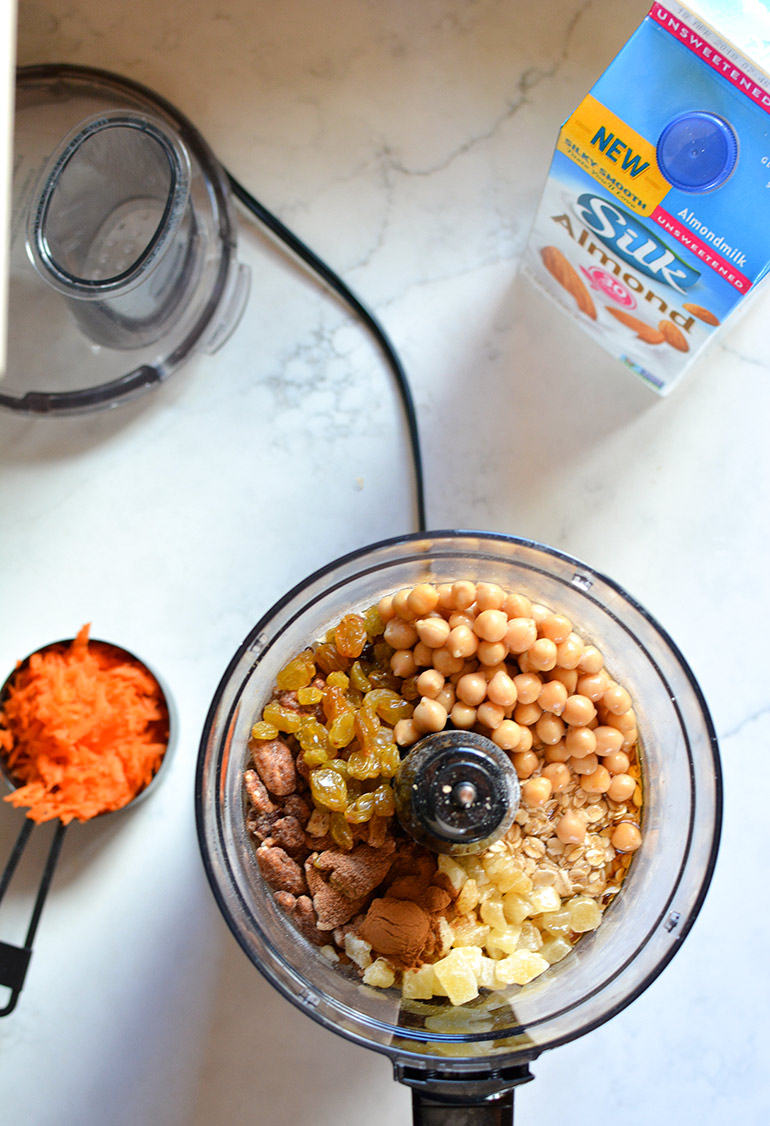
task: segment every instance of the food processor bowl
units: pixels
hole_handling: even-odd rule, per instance
[[[288,999],[323,1026],[391,1058],[396,1078],[413,1087],[416,1122],[442,1121],[443,1109],[478,1101],[489,1117],[472,1121],[503,1121],[512,1111],[512,1088],[530,1077],[528,1066],[540,1053],[588,1032],[621,1011],[655,979],[681,946],[703,903],[715,863],[721,822],[721,773],[714,729],[698,685],[674,643],[649,614],[614,582],[560,551],[526,540],[485,532],[445,531],[392,539],[352,553],[317,572],[285,596],[253,629],[234,657],[217,690],[203,732],[196,778],[196,816],[202,857],[215,898],[236,939],[253,963]],[[249,730],[270,697],[279,669],[349,612],[363,611],[385,595],[422,582],[445,583],[461,578],[496,583],[569,616],[577,632],[601,648],[609,672],[631,692],[637,713],[644,782],[643,839],[619,894],[609,905],[597,930],[582,937],[570,954],[527,985],[482,994],[455,1009],[445,999],[405,1000],[398,989],[376,990],[334,966],[290,925],[261,876],[246,825],[242,778],[247,763]]]

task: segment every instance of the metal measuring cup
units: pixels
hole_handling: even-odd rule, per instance
[[[49,850],[35,898],[23,945],[19,946],[0,940],[0,985],[10,989],[10,996],[4,1007],[0,1008],[0,1017],[10,1014],[16,1006],[26,975],[32,952],[32,946],[48,891],[50,887],[68,825],[59,819]],[[150,782],[120,809],[106,812],[121,812],[145,798],[156,786],[172,749],[174,723],[168,694],[156,674],[137,656],[124,648],[96,639],[89,639],[88,645],[98,647],[124,660],[139,666],[152,677],[158,688],[165,712],[166,747],[157,770]],[[8,888],[36,824],[25,815],[21,829],[0,877],[0,904]],[[4,704],[15,679],[28,665],[33,656],[53,651],[63,651],[71,645],[74,639],[65,639],[42,647],[26,657],[5,680],[0,690],[0,710]],[[23,783],[10,772],[4,753],[0,752],[0,771],[11,789],[15,789]],[[107,813],[101,813],[95,817],[103,817]]]

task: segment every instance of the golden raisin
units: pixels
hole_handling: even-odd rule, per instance
[[[377,748],[366,748],[352,751],[347,760],[347,765],[350,776],[359,780],[379,777],[381,770],[381,758]]]
[[[321,690],[313,685],[306,687],[302,687],[297,690],[297,699],[301,706],[312,706],[320,702],[323,698],[323,694]]]
[[[328,730],[329,743],[337,750],[341,749],[349,745],[352,741],[355,735],[354,718],[354,713],[351,709],[338,715],[330,724]]]
[[[297,734],[297,738],[302,749],[304,761],[309,765],[319,765],[334,757],[330,747],[328,731],[315,719],[311,717],[304,717],[304,721]]]
[[[327,766],[316,769],[311,772],[309,781],[312,795],[315,801],[323,807],[336,811],[345,811],[347,804],[347,785],[345,780],[339,772]]]
[[[330,833],[336,844],[341,848],[347,850],[352,849],[354,842],[351,830],[344,813],[340,812],[333,812],[330,819]]]
[[[290,691],[305,687],[310,684],[316,673],[316,668],[311,650],[305,650],[292,659],[276,676],[276,685],[279,690]]]
[[[365,611],[362,617],[368,636],[372,638],[379,636],[383,633],[384,625],[378,606],[375,604]]]
[[[344,671],[349,667],[349,661],[339,653],[335,645],[328,642],[323,642],[315,651],[316,664],[326,674],[341,670]]]
[[[264,721],[261,721],[254,724],[251,730],[251,736],[256,740],[270,740],[275,739],[278,734],[278,728],[272,724]]]
[[[263,721],[286,733],[296,733],[299,729],[306,717],[293,709],[287,708],[276,701],[271,701],[265,708],[263,712]]]
[[[359,692],[366,693],[371,687],[369,679],[363,667],[359,661],[355,661],[350,671],[350,682]]]
[[[375,793],[364,793],[349,804],[345,814],[347,821],[351,823],[362,823],[370,820],[374,812],[375,800]]]
[[[360,656],[368,640],[366,625],[363,618],[357,614],[346,614],[335,629],[335,641],[338,652],[344,657],[355,658]]]

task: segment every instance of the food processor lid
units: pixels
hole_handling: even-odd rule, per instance
[[[16,80],[8,310],[9,318],[7,369],[0,383],[0,406],[27,414],[79,413],[115,405],[159,384],[196,352],[213,352],[225,342],[239,321],[248,292],[249,271],[236,260],[237,229],[227,177],[202,136],[182,114],[160,96],[126,78],[96,69],[57,64],[19,68]]]

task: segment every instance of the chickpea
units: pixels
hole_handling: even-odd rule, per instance
[[[502,663],[505,659],[507,652],[504,642],[496,642],[480,641],[478,645],[477,655],[479,660],[483,665],[492,666]]]
[[[629,756],[623,751],[617,751],[604,756],[603,759],[603,765],[609,770],[612,775],[618,775],[627,773],[630,765]]]
[[[494,642],[500,642],[505,638],[508,626],[508,620],[504,612],[498,609],[485,609],[480,612],[475,620],[473,628],[475,633],[481,641]]]
[[[439,594],[434,585],[422,583],[415,586],[407,597],[407,607],[413,617],[421,617],[436,609],[439,601]]]
[[[601,669],[599,673],[590,675],[583,675],[578,678],[577,687],[577,693],[587,697],[596,704],[603,696],[609,682],[609,680],[605,672]]]
[[[395,611],[393,607],[393,595],[386,595],[381,598],[378,603],[378,612],[383,623],[386,624],[395,616]]]
[[[494,677],[499,673],[509,675],[509,670],[504,661],[495,665],[479,665],[477,671],[481,672],[489,684]]]
[[[420,737],[420,733],[412,719],[399,719],[394,727],[394,736],[396,743],[400,746],[409,746],[418,741]]]
[[[492,733],[491,738],[494,743],[502,749],[508,751],[514,751],[520,746],[522,730],[513,720],[507,719],[503,719],[501,723],[496,727]]]
[[[620,751],[623,744],[623,738],[622,733],[613,728],[606,725],[600,725],[593,729],[596,740],[596,753],[603,756],[612,754]]]
[[[570,754],[566,747],[564,741],[545,747],[544,758],[546,763],[567,763],[571,758]]]
[[[540,692],[537,698],[537,703],[544,711],[549,712],[555,715],[561,715],[568,696],[565,686],[560,681],[549,681],[542,685]]]
[[[456,697],[455,690],[451,683],[447,683],[440,691],[435,698],[437,702],[441,704],[449,714],[452,709],[456,701]]]
[[[417,667],[412,649],[399,649],[394,652],[390,660],[390,665],[391,669],[395,675],[404,678],[414,675]]]
[[[530,615],[539,627],[540,623],[551,616],[551,611],[546,607],[544,605],[533,602],[531,605]]]
[[[386,624],[383,635],[384,640],[395,649],[410,649],[418,642],[418,634],[413,624],[399,617],[394,617]]]
[[[447,638],[446,647],[448,651],[454,657],[465,659],[474,655],[478,648],[479,644],[477,636],[469,626],[462,624],[453,628]]]
[[[421,734],[438,732],[444,729],[447,719],[447,710],[435,700],[423,696],[415,708],[412,717],[415,726]]]
[[[529,649],[537,639],[537,628],[533,619],[528,616],[510,619],[506,628],[505,640],[508,651],[513,654],[522,654]]]
[[[517,701],[517,690],[514,681],[504,669],[498,669],[487,683],[487,695],[491,702],[504,708],[512,707]]]
[[[527,704],[533,703],[538,700],[543,684],[540,678],[535,673],[520,673],[513,677],[517,692],[518,703]]]
[[[602,699],[603,706],[606,710],[614,715],[619,716],[628,712],[632,705],[632,701],[630,695],[627,690],[615,682],[611,682],[606,689]]]
[[[610,713],[606,717],[606,724],[618,730],[624,734],[636,728],[636,717],[633,709],[629,709],[628,711],[619,715]]]
[[[476,587],[474,583],[466,580],[459,580],[453,584],[452,589],[454,600],[455,608],[459,610],[465,609],[472,605],[476,600]]]
[[[522,726],[519,747],[519,751],[528,751],[532,748],[534,740],[531,728],[526,726]]]
[[[393,607],[397,616],[404,620],[408,620],[418,615],[413,615],[409,608],[408,599],[411,592],[411,588],[404,588],[395,593],[393,597]]]
[[[426,670],[419,675],[416,682],[417,690],[421,696],[435,699],[444,686],[445,682],[444,676],[435,669],[431,668]]]
[[[549,671],[555,667],[557,662],[557,649],[555,643],[547,638],[539,638],[527,651],[529,662],[531,667],[540,671]]]
[[[521,791],[523,799],[527,804],[537,806],[544,804],[550,798],[552,791],[552,783],[545,775],[528,780],[522,787]]]
[[[420,619],[414,624],[420,641],[432,649],[439,648],[445,644],[450,632],[450,625],[444,618],[438,616]]]
[[[456,672],[460,672],[464,667],[464,659],[456,657],[444,646],[433,650],[432,656],[433,666],[446,677],[450,676]]]
[[[539,719],[543,712],[536,703],[527,704],[518,703],[515,708],[513,714],[513,718],[521,725],[529,727],[534,725]]]
[[[437,590],[439,598],[438,603],[438,608],[444,611],[450,611],[454,609],[454,598],[452,590],[452,584],[448,583],[444,583],[437,586]]]
[[[475,708],[486,699],[487,687],[486,679],[480,673],[468,673],[459,679],[456,686],[457,697],[462,703]]]
[[[617,773],[611,778],[611,782],[607,789],[607,795],[613,801],[620,803],[627,801],[632,798],[636,787],[636,781],[633,777],[626,773]]]
[[[567,731],[565,738],[565,744],[571,755],[576,758],[582,758],[590,754],[595,754],[596,750],[596,738],[593,730],[587,727],[570,727]]]
[[[517,655],[517,663],[521,673],[526,673],[534,671],[529,661],[528,652],[525,652]]]
[[[450,713],[451,720],[455,727],[464,730],[468,730],[474,726],[476,722],[476,709],[465,704],[458,700],[453,706]]]
[[[413,650],[412,650],[416,666],[423,668],[429,667],[432,663],[432,649],[421,641],[418,641]]]
[[[488,610],[499,610],[503,605],[506,599],[506,593],[498,584],[483,582],[479,582],[476,587],[476,603],[480,612]]]
[[[528,597],[520,593],[512,593],[507,596],[502,608],[509,619],[520,618],[526,618],[530,616],[531,606],[531,602]]]
[[[605,793],[609,790],[612,780],[610,773],[603,765],[598,765],[596,769],[588,775],[584,775],[581,780],[581,787],[588,793]]]
[[[556,837],[564,844],[580,844],[584,841],[586,834],[586,824],[584,818],[576,811],[568,811],[563,814],[556,827]]]
[[[535,727],[535,732],[539,739],[542,743],[549,746],[558,744],[561,740],[564,734],[564,725],[561,720],[557,717],[548,713],[543,713],[536,722]],[[529,707],[538,707],[536,704]]]
[[[505,718],[504,709],[487,700],[486,700],[477,707],[477,720],[492,730],[496,729],[502,722]]]
[[[575,634],[570,634],[567,639],[557,645],[557,662],[558,666],[570,670],[576,670],[582,653],[583,645],[582,640]]]
[[[460,625],[465,625],[472,629],[475,619],[475,609],[472,607],[463,611],[456,611],[451,614],[447,620],[451,630]]]
[[[512,757],[513,764],[519,778],[523,779],[527,778],[536,770],[539,765],[539,760],[537,754],[530,750],[517,750]]]
[[[573,726],[587,726],[596,716],[596,710],[592,701],[587,697],[577,694],[568,697],[562,712],[562,717],[565,722]]]
[[[572,630],[572,624],[566,616],[559,614],[549,614],[539,622],[538,632],[541,637],[545,637],[553,641],[557,646],[568,638]]]
[[[553,792],[558,793],[563,792],[572,782],[572,775],[569,769],[564,763],[558,762],[548,763],[543,769],[542,775],[548,779],[551,783]]]
[[[549,681],[557,681],[561,683],[566,687],[568,694],[574,694],[576,690],[578,675],[576,670],[572,670],[556,667],[549,674]]]
[[[584,647],[578,667],[579,671],[584,674],[592,675],[600,671],[604,665],[604,659],[602,653],[593,644],[589,644]]]
[[[638,827],[634,822],[624,821],[617,824],[612,833],[610,839],[612,845],[617,851],[625,853],[634,851],[639,848],[642,842],[642,836]]]
[[[623,734],[623,749],[631,750],[634,747],[638,739],[638,730],[634,727]]]
[[[598,757],[594,754],[590,754],[579,758],[571,757],[569,762],[574,773],[583,776],[587,776],[596,771],[599,765]]]

